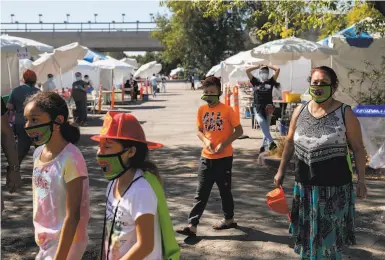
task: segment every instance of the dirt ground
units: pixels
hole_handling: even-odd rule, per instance
[[[236,141],[234,145],[233,184],[233,191],[235,203],[235,217],[239,227],[235,229],[223,231],[213,231],[210,226],[222,217],[218,190],[215,186],[198,230],[198,238],[190,240],[178,235],[177,238],[182,250],[181,259],[299,259],[293,252],[288,234],[288,222],[286,216],[275,214],[267,208],[264,195],[273,188],[274,171],[258,166],[257,161],[259,144],[261,137],[259,131],[251,130],[251,120],[243,119],[244,132],[251,138]],[[195,117],[197,109],[202,102],[200,98],[201,92],[189,90],[189,86],[182,84],[167,84],[168,92],[159,94],[157,98],[145,103],[131,104],[116,107],[116,109],[134,114],[140,121],[146,133],[147,139],[163,143],[166,148],[151,152],[151,159],[156,162],[164,179],[169,208],[175,228],[185,225],[187,221],[187,215],[192,205],[196,186],[197,167],[202,145],[196,136]],[[34,259],[38,249],[34,241],[32,218],[32,208],[31,177],[32,167],[31,155],[22,163],[23,185],[19,192],[11,195],[4,191],[5,210],[2,216],[1,247],[2,259]],[[385,184],[383,180],[368,180],[369,195],[366,200],[357,200],[356,232],[358,245],[347,248],[344,253],[344,259],[385,259]],[[102,232],[105,200],[104,196],[107,183],[95,160],[96,145],[89,137],[99,132],[102,124],[103,115],[90,115],[88,125],[81,129],[82,135],[79,146],[86,160],[90,178],[91,218],[89,224],[89,245],[83,259],[96,259],[100,248]],[[290,202],[292,192],[293,176],[288,174],[285,185]],[[2,170],[6,165],[3,157]],[[2,186],[6,182],[3,175]]]

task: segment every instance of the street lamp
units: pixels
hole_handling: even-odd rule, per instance
[[[67,19],[67,23],[69,23],[69,20],[70,14],[66,14]]]
[[[125,20],[124,22],[125,13],[122,13],[122,21],[124,24]]]
[[[94,19],[95,23],[97,23],[97,19],[96,21],[98,14],[94,14]]]
[[[150,13],[150,19],[152,23],[154,21],[154,17],[153,13]]]
[[[42,19],[41,21],[43,15],[41,14],[39,14],[39,23],[42,23]]]
[[[16,15],[12,14],[10,15],[11,17],[11,23],[13,23],[14,17]]]

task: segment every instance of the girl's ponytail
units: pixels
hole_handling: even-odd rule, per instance
[[[75,144],[79,141],[80,137],[80,131],[78,127],[72,125],[67,121],[60,126],[60,132],[64,139],[68,142]]]

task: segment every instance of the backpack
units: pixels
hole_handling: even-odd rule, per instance
[[[143,175],[143,176],[151,186],[155,193],[157,198],[158,204],[158,209],[159,223],[161,231],[163,255],[163,260],[180,260],[180,248],[176,240],[172,222],[170,216],[168,208],[164,191],[162,186],[155,175],[147,171]]]

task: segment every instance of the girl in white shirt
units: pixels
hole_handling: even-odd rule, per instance
[[[149,148],[162,148],[161,144],[147,142],[142,128],[134,115],[115,112],[108,112],[100,135],[91,138],[100,142],[100,147],[97,153],[97,160],[104,173],[104,175],[110,182],[107,187],[105,221],[104,219],[103,242],[101,252],[101,259],[110,260],[119,260],[138,259],[157,260],[162,259],[162,241],[158,217],[157,207],[158,203],[157,198],[151,186],[143,176],[143,172],[150,169],[152,173],[157,174],[156,166],[147,161]]]

